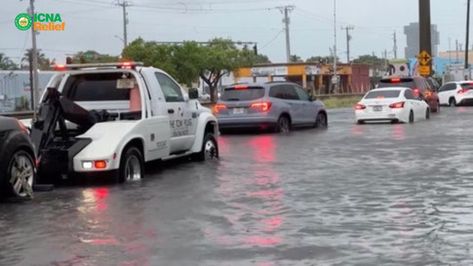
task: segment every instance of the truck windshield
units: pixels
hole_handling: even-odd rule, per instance
[[[121,73],[92,73],[90,74],[84,74],[71,76],[64,87],[63,94],[70,99],[74,101],[128,101],[130,98],[130,89],[117,89],[117,80],[121,78],[123,74]]]
[[[233,87],[225,88],[225,89],[222,96],[221,95],[221,100],[226,101],[249,101],[259,99],[263,97],[265,91],[263,87],[256,87],[240,86],[237,86]]]

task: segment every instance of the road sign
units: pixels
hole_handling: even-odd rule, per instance
[[[419,74],[423,76],[430,76],[431,72],[431,70],[430,66],[426,65],[422,65],[420,66],[419,67]]]
[[[429,53],[424,50],[419,53],[418,58],[417,56],[420,65],[423,66],[427,66],[432,59],[432,58]]]

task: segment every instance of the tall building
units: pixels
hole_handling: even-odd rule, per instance
[[[407,46],[405,49],[405,58],[415,58],[419,53],[419,47],[420,43],[419,36],[419,23],[410,23],[409,25],[404,27],[404,32],[406,36]],[[440,43],[440,37],[439,33],[437,29],[437,25],[431,25],[432,51],[432,56],[435,57],[438,55],[438,46]]]

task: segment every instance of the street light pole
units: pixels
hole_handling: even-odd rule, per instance
[[[37,48],[36,37],[36,33],[34,29],[34,26],[31,27],[32,37],[32,52],[31,50],[32,56],[32,73],[33,77],[32,80],[31,89],[33,92],[33,98],[31,99],[33,103],[34,118],[36,118],[36,112],[38,108],[37,108],[39,101],[39,88],[38,83],[39,85],[38,70],[38,57]],[[35,18],[34,17],[34,0],[30,0],[30,11],[31,19]]]
[[[470,18],[470,0],[468,0],[467,5],[467,9],[466,36],[465,55],[465,70],[467,73],[469,79],[471,79],[471,72],[469,68],[469,36]]]

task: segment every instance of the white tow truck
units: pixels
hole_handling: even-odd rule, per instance
[[[170,75],[159,69],[151,67],[143,67],[142,63],[130,62],[107,64],[85,64],[56,66],[57,73],[51,79],[41,99],[39,112],[31,127],[31,137],[36,149],[38,161],[38,181],[42,183],[58,177],[65,179],[73,175],[113,176],[120,182],[143,178],[144,172],[144,163],[157,160],[165,160],[188,155],[199,161],[218,158],[218,143],[216,139],[219,131],[217,120],[210,110],[200,105],[197,90],[191,90],[187,94]]]

